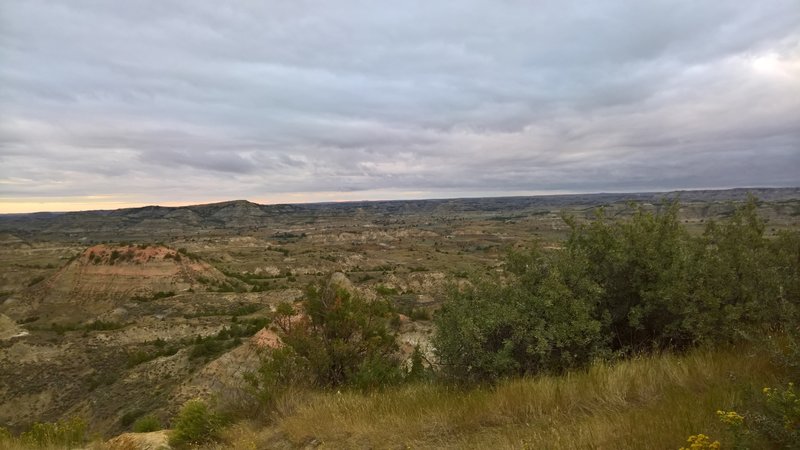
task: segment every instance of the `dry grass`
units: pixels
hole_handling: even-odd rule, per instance
[[[69,447],[62,445],[39,445],[23,442],[17,439],[0,439],[0,449],[5,450],[66,450],[70,448],[84,450],[137,450],[136,448],[124,447],[120,448],[107,446],[105,442],[101,440],[95,440],[80,447]]]
[[[599,364],[584,372],[557,377],[545,377],[507,381],[495,387],[460,390],[434,385],[414,385],[366,395],[357,393],[323,393],[308,395],[284,406],[282,415],[272,426],[264,427],[251,423],[242,423],[228,432],[227,446],[234,448],[286,448],[318,445],[322,448],[551,448],[555,449],[592,448],[602,449],[679,448],[690,434],[705,433],[721,439],[725,431],[714,415],[717,409],[736,410],[765,386],[779,384],[781,376],[764,355],[758,352],[739,349],[727,351],[699,350],[683,356],[661,355],[626,361],[611,366]]]
[[[698,350],[682,356],[662,355],[629,360],[612,365],[598,364],[585,372],[507,381],[496,386],[462,390],[434,384],[418,384],[367,394],[353,392],[333,393],[296,393],[284,399],[272,424],[241,422],[225,430],[223,442],[204,447],[208,450],[315,447],[322,448],[359,448],[592,449],[678,449],[690,434],[706,433],[726,444],[724,426],[716,419],[716,410],[741,410],[751,398],[758,398],[763,387],[785,384],[783,375],[762,352],[741,348],[724,351]],[[7,440],[0,447],[14,450],[28,448]],[[96,444],[87,448],[102,448]]]

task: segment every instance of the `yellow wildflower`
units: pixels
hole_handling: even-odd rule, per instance
[[[727,411],[718,410],[716,413],[719,419],[724,423],[731,426],[738,426],[742,425],[744,421],[744,417],[734,411]]]
[[[688,438],[687,441],[690,444],[689,447],[681,447],[680,450],[718,450],[722,447],[719,441],[711,441],[710,437],[703,434],[699,434],[697,435],[693,435]]]

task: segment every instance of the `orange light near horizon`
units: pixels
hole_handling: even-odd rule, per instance
[[[69,212],[99,210],[107,210],[142,207],[157,204],[161,206],[183,206],[200,203],[198,202],[142,202],[111,195],[95,195],[91,196],[68,198],[49,198],[45,199],[15,198],[0,199],[0,214],[10,214],[44,212]]]
[[[258,204],[281,204],[327,202],[380,201],[481,197],[523,196],[576,194],[583,192],[558,190],[550,191],[497,191],[475,192],[469,191],[459,192],[408,191],[370,190],[365,191],[297,192],[276,194],[268,196],[238,196],[231,198],[211,198],[177,201],[139,200],[133,195],[98,195],[75,197],[27,198],[0,198],[0,214],[47,212],[71,212],[95,210],[107,210],[144,207],[153,205],[175,207],[205,204],[245,199]]]

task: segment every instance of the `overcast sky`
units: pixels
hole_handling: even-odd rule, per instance
[[[800,4],[797,0],[523,1],[215,1],[0,0],[0,212],[105,208],[149,204],[183,204],[245,198],[262,203],[552,193],[800,185]]]

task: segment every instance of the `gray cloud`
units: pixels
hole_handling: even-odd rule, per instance
[[[683,1],[524,2],[520,1],[396,2],[390,5],[364,1],[321,2],[307,1],[140,1],[136,2],[7,0],[0,5],[0,203],[36,199],[102,196],[128,202],[186,202],[225,198],[276,199],[327,200],[337,192],[350,192],[348,198],[469,195],[553,191],[639,190],[800,184],[800,10],[794,0],[768,0],[759,2]]]

